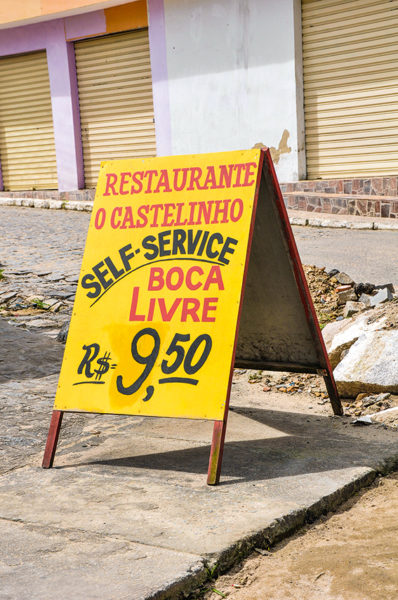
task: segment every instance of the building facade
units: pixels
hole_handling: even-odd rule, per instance
[[[1,186],[3,190],[57,190],[61,192],[94,187],[101,159],[222,151],[263,145],[270,146],[280,181],[319,179],[392,176],[398,172],[398,106],[395,93],[398,83],[396,32],[398,28],[398,1],[346,0],[174,0],[96,1],[90,0],[6,0],[0,8],[0,146]]]

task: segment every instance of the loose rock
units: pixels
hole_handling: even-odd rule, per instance
[[[398,330],[390,331],[369,331],[360,336],[355,343],[351,346],[350,350],[337,366],[334,371],[334,375],[339,392],[343,397],[354,397],[361,392],[377,393],[382,392],[389,392],[398,393]]]

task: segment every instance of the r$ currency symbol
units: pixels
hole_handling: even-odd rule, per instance
[[[100,358],[96,361],[99,366],[97,369],[93,369],[96,374],[96,375],[95,379],[99,381],[102,377],[104,375],[109,371],[110,366],[109,362],[111,358],[110,352],[105,352],[104,356]]]
[[[111,353],[106,351],[102,357],[97,358],[100,352],[100,346],[96,343],[82,346],[85,354],[77,370],[78,374],[84,374],[87,379],[95,378],[90,383],[94,383],[100,382],[102,378],[109,370],[115,368],[117,364],[110,364],[111,358]],[[97,368],[93,367],[97,364]]]

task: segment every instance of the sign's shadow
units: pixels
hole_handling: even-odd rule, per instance
[[[374,466],[378,460],[392,448],[389,439],[369,439],[368,430],[355,430],[348,424],[337,423],[335,428],[331,417],[245,407],[233,408],[236,413],[271,428],[271,436],[258,439],[244,439],[244,430],[241,439],[225,442],[223,469],[224,476],[221,485],[231,485],[236,483],[265,480],[358,467],[367,467]],[[162,472],[196,474],[202,475],[206,473],[210,448],[208,444],[198,447],[195,441],[195,447],[176,450],[168,450],[135,456],[126,456],[117,458],[96,460],[76,464],[73,466],[105,466],[108,473],[118,475],[125,474],[131,477],[134,469]],[[167,447],[167,436],[162,443]],[[279,437],[277,431],[282,432]]]

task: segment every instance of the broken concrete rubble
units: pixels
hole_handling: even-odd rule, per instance
[[[344,290],[340,292],[338,292],[338,305],[343,305],[350,301],[351,302],[353,302],[357,300],[357,298],[355,292],[350,288],[351,289]]]
[[[322,332],[332,367],[335,368],[342,359],[342,353],[347,350],[357,341],[360,336],[369,331],[374,331],[383,327],[385,321],[385,317],[381,316],[379,320],[369,322],[368,313],[362,313],[355,318],[351,318],[326,325]]]
[[[339,272],[334,275],[334,276],[340,284],[354,284],[354,282],[350,276],[343,272]]]
[[[393,299],[393,295],[389,289],[387,288],[383,288],[375,294],[376,295],[370,297],[370,306],[376,306],[377,304],[392,300]]]
[[[389,391],[398,394],[398,330],[390,331],[368,331],[358,338],[334,370],[334,375],[340,394],[344,397],[353,397],[362,392],[376,393]]]
[[[344,310],[343,315],[346,318],[351,316],[359,312],[363,311],[366,307],[365,303],[353,301],[348,301],[345,306]]]

